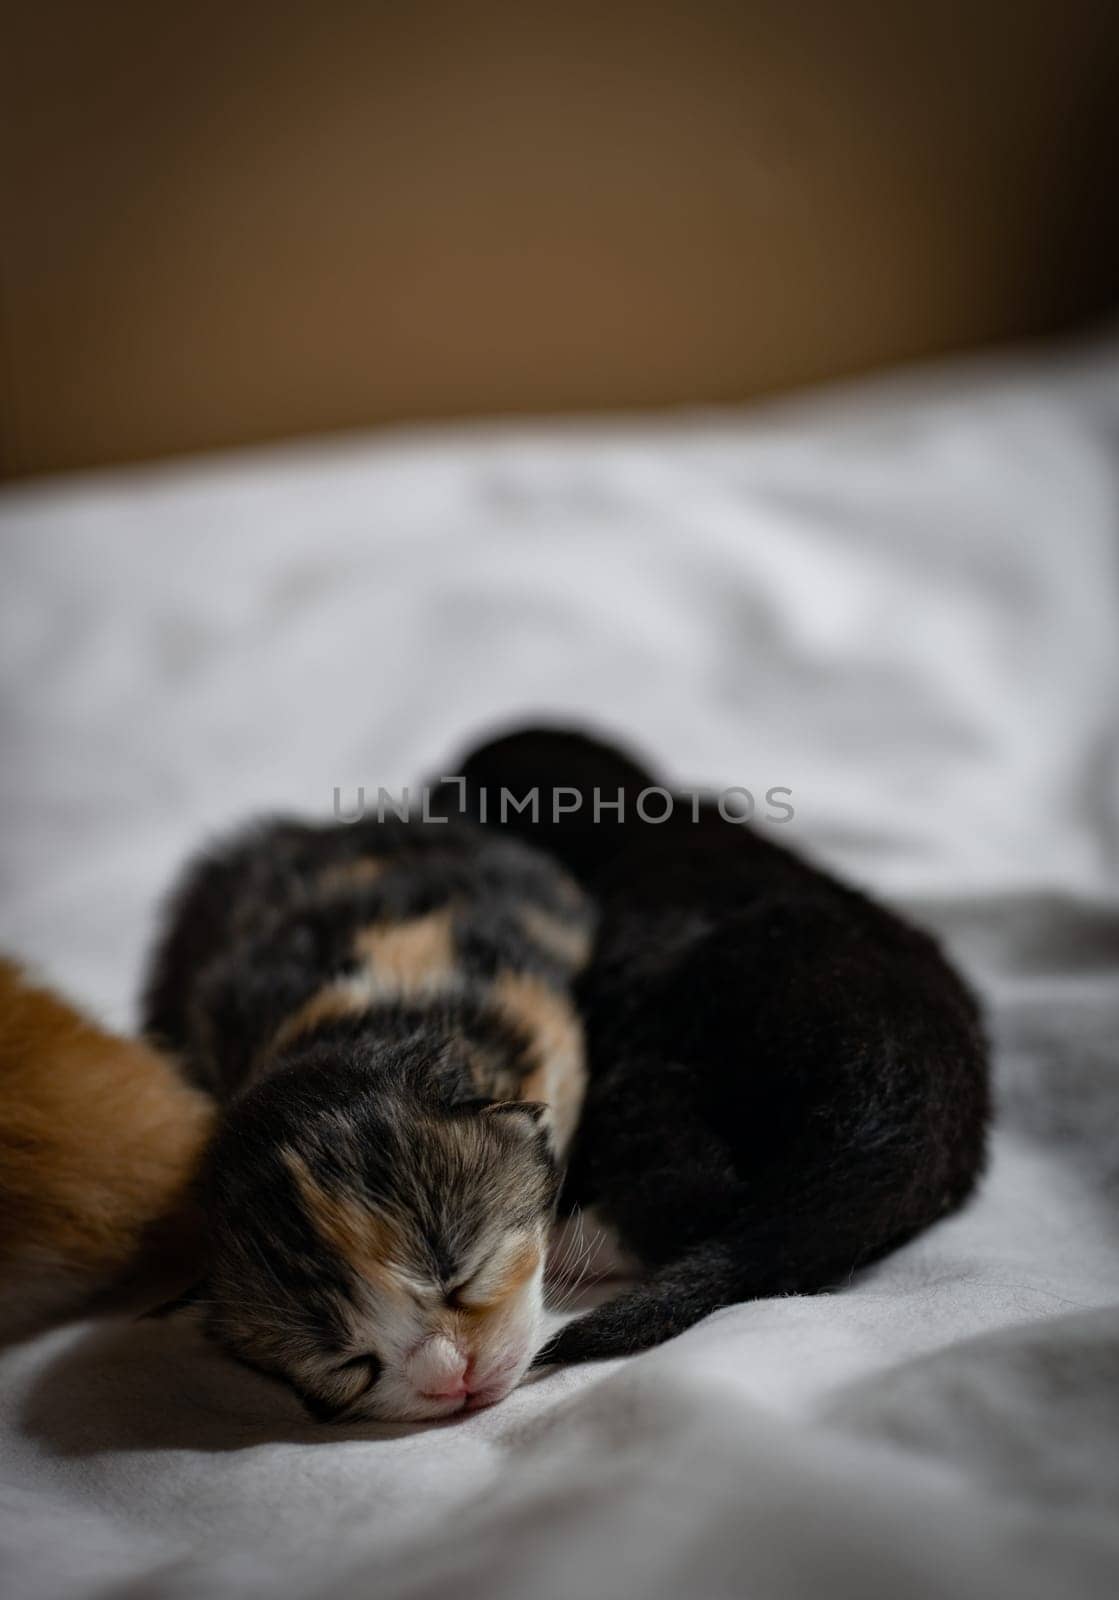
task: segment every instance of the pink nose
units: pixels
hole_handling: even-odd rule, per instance
[[[414,1354],[409,1365],[409,1374],[418,1391],[428,1398],[439,1399],[465,1398],[469,1394],[472,1374],[470,1358],[460,1346],[440,1335],[427,1339]]]
[[[462,1370],[456,1377],[448,1377],[447,1380],[426,1391],[430,1398],[461,1398],[471,1395],[477,1387],[473,1357],[466,1360]]]
[[[462,1398],[470,1394],[470,1389],[463,1373],[456,1378],[449,1378],[438,1383],[436,1387],[427,1388],[423,1392],[427,1398],[440,1399]]]

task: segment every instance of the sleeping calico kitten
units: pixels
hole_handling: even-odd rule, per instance
[[[146,1030],[226,1105],[203,1182],[211,1261],[201,1296],[208,1333],[237,1357],[290,1383],[319,1418],[435,1419],[498,1400],[520,1381],[540,1340],[544,1254],[564,1155],[579,1113],[584,1085],[582,1034],[567,991],[590,946],[589,906],[571,880],[526,846],[459,824],[366,823],[320,827],[280,821],[256,827],[194,864],[173,900],[146,999]]]
[[[585,1207],[647,1275],[642,1285],[565,1326],[538,1359],[567,1362],[621,1355],[661,1342],[723,1305],[751,1298],[826,1289],[901,1244],[964,1202],[982,1169],[989,1109],[986,1047],[975,1001],[929,936],[742,824],[723,821],[715,805],[679,796],[670,820],[655,826],[637,818],[634,801],[655,779],[624,753],[578,734],[530,729],[482,747],[454,770],[466,775],[466,810],[496,820],[503,786],[519,799],[538,787],[542,820],[507,809],[508,827],[551,851],[596,899],[599,916],[594,955],[575,990],[587,1036],[589,1084],[560,1208]],[[592,807],[595,790],[603,802],[624,798],[625,816]],[[552,822],[551,790],[560,788],[567,814]],[[459,811],[459,790],[451,787],[440,800],[452,816]]]

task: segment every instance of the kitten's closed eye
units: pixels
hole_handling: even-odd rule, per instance
[[[383,1370],[383,1364],[378,1356],[369,1352],[359,1354],[348,1359],[340,1364],[336,1370],[340,1372],[366,1372],[370,1384],[376,1382]]]
[[[330,1399],[311,1391],[293,1380],[292,1385],[315,1420],[322,1422],[345,1421],[350,1410],[374,1390],[382,1375],[384,1368],[380,1358],[371,1352],[364,1352],[347,1359],[332,1369],[334,1374],[346,1381],[345,1398]]]

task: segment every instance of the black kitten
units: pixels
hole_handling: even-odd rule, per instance
[[[575,733],[528,729],[479,748],[464,763],[466,812],[500,819],[500,792],[540,789],[540,822],[506,807],[504,825],[550,850],[598,900],[600,917],[595,952],[576,989],[587,1037],[589,1086],[560,1208],[591,1208],[648,1275],[640,1286],[567,1325],[537,1359],[570,1362],[633,1352],[665,1340],[724,1304],[751,1298],[823,1290],[900,1245],[965,1201],[982,1170],[989,1109],[987,1053],[976,1002],[931,938],[847,886],[703,803],[681,798],[668,821],[655,826],[638,820],[635,798],[656,780],[620,751]],[[579,794],[581,806],[552,822],[551,790]],[[625,807],[594,820],[593,793]],[[441,791],[441,803],[453,814],[461,798],[458,788]]]

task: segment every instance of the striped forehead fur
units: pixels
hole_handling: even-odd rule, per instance
[[[303,1064],[268,1078],[238,1104],[216,1145],[210,1209],[221,1228],[224,1255],[235,1253],[250,1265],[249,1239],[257,1238],[287,1287],[310,1266],[336,1264],[360,1275],[370,1259],[388,1254],[417,1271],[447,1268],[447,1257],[467,1249],[488,1227],[531,1227],[551,1210],[558,1178],[533,1115],[449,1104],[441,1094],[421,1094],[411,1085],[425,1052],[402,1047],[384,1058],[392,1082],[379,1092],[369,1084],[370,1066],[347,1069],[335,1056],[344,1046],[337,1036],[308,1040]]]
[[[396,1147],[390,1182],[382,1181],[374,1192],[358,1175],[317,1174],[301,1151],[285,1146],[280,1155],[290,1173],[310,1227],[358,1280],[375,1283],[386,1292],[399,1292],[399,1271],[451,1277],[469,1251],[495,1243],[497,1234],[511,1227],[529,1227],[547,1218],[553,1186],[541,1180],[533,1152],[525,1151],[526,1160],[510,1159],[509,1137],[514,1146],[525,1141],[521,1133],[508,1135],[483,1113],[446,1122],[433,1121]]]

